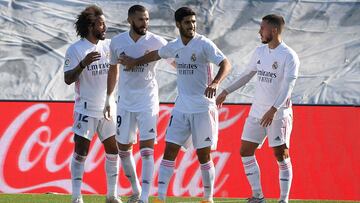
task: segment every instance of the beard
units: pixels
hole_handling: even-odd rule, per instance
[[[271,35],[267,37],[263,37],[266,39],[262,40],[263,45],[264,44],[267,44],[271,41],[273,40],[273,36]]]
[[[187,30],[182,27],[180,27],[179,31],[182,37],[183,36],[187,38],[191,38],[194,37],[194,33],[191,34],[187,32],[189,31]]]
[[[105,40],[105,32],[97,31],[94,33],[93,33],[96,38],[96,39],[101,40]]]
[[[134,23],[131,24],[132,28],[136,34],[141,35],[145,35],[147,31],[147,27],[136,27]]]

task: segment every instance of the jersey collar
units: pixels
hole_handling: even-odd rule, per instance
[[[130,35],[130,31],[127,31],[127,36],[129,41],[133,44],[137,43],[143,40],[148,38],[149,34],[149,31],[147,31],[145,35],[141,36],[136,42],[132,39]]]

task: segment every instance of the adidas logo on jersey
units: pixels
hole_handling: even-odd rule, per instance
[[[208,137],[204,140],[207,141],[211,141],[210,137]]]
[[[260,59],[259,61],[258,59],[257,64],[261,64]]]
[[[155,133],[155,130],[153,128],[149,130],[149,133]]]
[[[179,58],[179,56],[180,55],[176,54],[175,58]]]
[[[280,137],[278,136],[274,139],[277,141],[281,141]]]

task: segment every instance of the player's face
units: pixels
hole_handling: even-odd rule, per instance
[[[266,44],[272,41],[274,37],[274,29],[277,29],[266,21],[262,21],[260,25],[260,29],[259,32],[261,39],[262,43],[265,44]]]
[[[137,11],[136,11],[134,15],[129,18],[129,22],[133,31],[139,35],[145,35],[148,29],[149,21],[149,16],[148,11],[143,12]]]
[[[105,38],[105,36],[107,28],[105,23],[105,19],[104,15],[101,15],[96,21],[94,25],[93,25],[91,30],[92,34],[96,39],[100,40],[104,40]]]
[[[188,38],[193,38],[195,36],[196,28],[196,17],[195,15],[191,15],[183,18],[183,20],[179,23],[178,21],[176,24],[179,30],[181,36]]]

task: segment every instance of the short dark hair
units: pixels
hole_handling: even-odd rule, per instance
[[[184,17],[193,15],[197,15],[196,14],[191,8],[187,7],[182,7],[178,9],[177,9],[175,13],[175,20],[176,22],[180,22],[182,21]]]
[[[130,7],[128,11],[128,16],[130,16],[136,13],[136,11],[143,12],[147,11],[147,10],[144,6],[140,5],[134,5]]]
[[[95,5],[91,5],[87,7],[79,14],[75,23],[75,26],[78,37],[79,35],[81,38],[85,38],[89,33],[88,27],[92,25],[95,25],[95,23],[99,16],[103,15],[103,12],[101,8]]]
[[[280,34],[282,32],[285,24],[284,18],[282,16],[275,14],[270,14],[265,16],[261,19],[265,21],[266,21],[270,24],[276,27],[277,28],[278,28]]]

